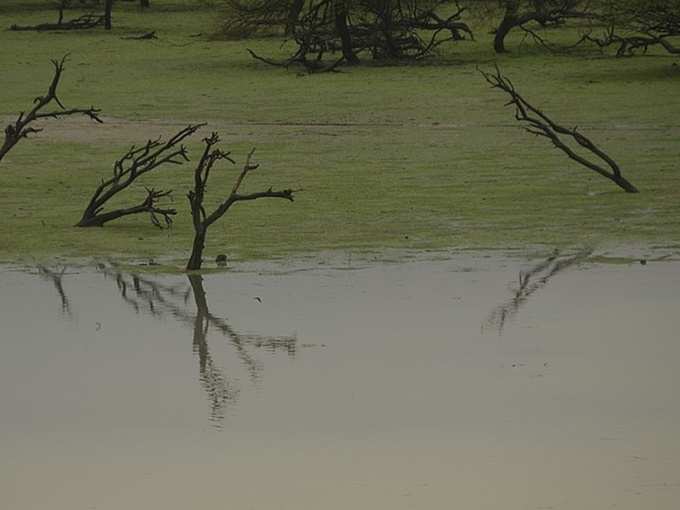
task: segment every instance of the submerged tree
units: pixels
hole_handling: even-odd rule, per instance
[[[509,95],[510,99],[507,105],[515,105],[515,119],[528,125],[524,128],[531,134],[549,139],[555,147],[561,150],[571,159],[610,180],[629,193],[637,193],[638,189],[623,176],[617,163],[587,137],[579,132],[576,127],[570,128],[559,125],[551,119],[541,110],[533,106],[522,97],[508,78],[502,75],[497,66],[495,74],[479,71],[492,87],[501,90]],[[567,144],[562,137],[570,139],[595,158],[590,159],[578,153]]]
[[[85,108],[75,108],[67,109],[60,100],[57,91],[67,58],[65,55],[61,60],[51,60],[54,67],[54,75],[45,96],[39,96],[34,99],[34,107],[27,113],[21,112],[16,121],[6,126],[5,131],[4,141],[0,149],[0,161],[18,142],[32,134],[41,132],[42,128],[33,127],[32,123],[41,119],[58,118],[74,115],[84,115],[99,123],[103,122],[99,116],[101,110],[93,107]],[[53,102],[57,104],[60,109],[45,111],[43,110]]]
[[[247,33],[248,28],[255,29],[277,23],[285,27],[285,32],[295,43],[296,49],[290,57],[282,61],[274,61],[251,53],[254,57],[271,64],[286,66],[299,63],[310,71],[335,69],[340,63],[357,64],[364,53],[377,60],[411,59],[424,57],[440,45],[448,41],[472,38],[472,30],[460,19],[465,9],[457,0],[346,0],[319,0],[308,3],[295,0],[231,0],[231,18],[228,30],[234,33]],[[323,59],[326,54],[335,55],[332,65],[325,64]]]
[[[179,165],[189,160],[186,149],[181,142],[196,132],[203,124],[186,126],[164,143],[161,139],[151,140],[139,147],[133,145],[122,157],[115,162],[113,169],[113,175],[108,179],[103,179],[95,191],[76,226],[81,227],[103,226],[107,222],[129,215],[143,213],[149,213],[153,224],[159,227],[168,226],[172,223],[172,216],[176,214],[176,209],[166,209],[157,207],[157,201],[170,195],[172,191],[156,190],[152,188],[146,188],[147,195],[140,204],[126,208],[120,208],[104,212],[105,204],[119,193],[127,188],[140,177],[164,165]]]
[[[188,192],[188,197],[191,209],[194,231],[194,238],[192,250],[186,269],[191,270],[199,270],[202,265],[202,256],[205,244],[208,228],[225,214],[231,206],[238,202],[255,200],[262,198],[279,198],[294,201],[294,190],[290,189],[275,191],[270,188],[266,191],[244,194],[239,193],[240,188],[248,174],[260,166],[250,163],[255,149],[250,150],[242,170],[236,180],[229,195],[215,210],[208,214],[203,206],[207,182],[213,165],[220,160],[226,160],[235,165],[235,161],[229,157],[229,152],[225,153],[218,148],[212,149],[219,141],[218,133],[212,133],[210,137],[204,139],[205,147],[203,154],[194,172],[194,189]]]

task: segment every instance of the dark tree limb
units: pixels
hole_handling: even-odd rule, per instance
[[[590,40],[589,34],[584,34],[575,42],[569,45],[563,46],[559,46],[552,44],[538,33],[537,31],[525,25],[521,25],[519,28],[528,36],[529,36],[540,46],[553,53],[567,53],[577,48],[585,43],[585,42]]]
[[[151,31],[137,36],[133,36],[121,37],[121,39],[126,40],[157,40],[158,38],[155,31]]]
[[[57,23],[46,23],[30,26],[11,25],[10,30],[17,31],[39,31],[62,30],[80,30],[93,28],[104,23],[104,15],[98,15],[89,13],[68,21],[64,21],[64,11],[68,6],[70,2],[67,0],[62,0],[57,7],[58,11],[58,19]]]
[[[265,191],[246,194],[239,193],[240,188],[248,174],[259,167],[251,162],[255,149],[251,150],[242,169],[233,186],[230,194],[214,211],[208,214],[203,205],[206,186],[212,166],[219,160],[227,160],[235,165],[234,160],[229,157],[230,153],[224,152],[218,148],[212,149],[219,141],[218,133],[212,133],[210,137],[204,139],[205,148],[201,158],[194,172],[194,189],[188,192],[188,197],[190,204],[195,235],[191,254],[186,269],[191,270],[199,270],[202,265],[202,254],[204,249],[208,228],[225,214],[232,205],[241,201],[249,201],[264,198],[281,198],[293,202],[295,190],[289,189],[275,191],[270,188]]]
[[[505,10],[503,18],[495,31],[494,42],[494,50],[498,53],[508,52],[505,46],[505,39],[513,28],[522,27],[531,22],[536,22],[543,26],[563,23],[570,18],[582,19],[592,16],[587,10],[587,3],[580,0],[536,0],[530,2],[531,8],[525,11],[521,9],[522,2],[518,0],[504,0]]]
[[[561,150],[571,159],[610,180],[629,193],[637,193],[638,189],[623,176],[617,163],[601,149],[594,144],[591,140],[579,132],[576,127],[572,128],[566,128],[554,122],[543,112],[529,103],[518,93],[510,80],[501,74],[500,70],[497,65],[495,74],[479,71],[493,88],[501,89],[511,97],[507,105],[515,105],[515,118],[519,121],[528,124],[525,128],[529,133],[549,139],[555,147]],[[561,136],[569,137],[585,150],[597,158],[593,160],[580,155],[564,142]]]
[[[51,60],[54,67],[54,75],[45,96],[39,96],[34,99],[34,107],[27,113],[21,112],[15,122],[6,126],[5,131],[4,141],[0,149],[0,160],[21,140],[39,132],[43,129],[30,126],[34,121],[47,118],[57,118],[74,115],[84,115],[99,123],[103,122],[99,115],[101,110],[93,107],[87,108],[76,108],[66,109],[58,96],[57,91],[68,55],[59,60]],[[61,109],[49,111],[42,111],[52,102],[56,103]]]
[[[180,165],[189,160],[186,148],[180,143],[195,132],[205,124],[187,126],[163,143],[160,139],[150,140],[144,145],[139,147],[133,146],[114,164],[113,175],[99,184],[84,211],[80,220],[75,226],[82,227],[102,226],[108,222],[127,215],[142,213],[149,213],[153,224],[161,228],[170,226],[172,222],[171,216],[176,214],[175,209],[164,209],[157,207],[156,202],[160,199],[170,195],[171,191],[148,189],[146,198],[138,205],[132,207],[103,212],[104,207],[109,200],[132,184],[136,179],[149,172],[164,165]],[[159,218],[163,219],[162,223]]]
[[[584,38],[602,48],[606,48],[612,46],[617,46],[616,53],[616,57],[629,57],[641,50],[644,54],[652,46],[658,45],[662,47],[670,54],[680,54],[680,48],[673,45],[666,37],[680,34],[666,34],[660,35],[649,32],[650,33],[620,35],[616,30],[615,26],[611,25],[601,37],[594,37],[590,33],[585,35]]]
[[[680,54],[680,48],[673,43],[670,39],[680,36],[680,4],[676,0],[653,1],[622,2],[621,6],[614,3],[605,10],[603,18],[608,24],[606,31],[601,37],[592,37],[588,39],[602,48],[617,44],[617,56],[631,56],[638,50],[645,52],[651,46],[660,46],[671,54]]]
[[[318,59],[309,60],[305,53],[297,52],[290,57],[282,61],[277,61],[263,57],[258,55],[250,49],[246,49],[254,59],[273,66],[279,67],[283,67],[287,69],[295,65],[303,67],[308,74],[324,73],[329,72],[340,72],[339,68],[345,61],[345,56],[343,55],[334,62],[328,64]]]
[[[17,25],[11,25],[10,30],[15,31],[50,31],[73,30],[82,30],[91,29],[103,24],[104,22],[104,16],[93,14],[86,14],[64,22],[61,16],[57,23],[44,23],[36,25],[27,26]]]

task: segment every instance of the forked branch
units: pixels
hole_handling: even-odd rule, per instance
[[[515,118],[519,121],[525,123],[525,128],[529,133],[549,139],[555,147],[561,150],[571,159],[610,180],[629,193],[637,193],[638,189],[623,176],[617,163],[608,155],[588,138],[577,130],[577,127],[567,128],[558,124],[552,120],[541,110],[533,106],[522,97],[509,79],[501,74],[500,69],[496,65],[496,73],[489,73],[479,70],[489,84],[494,88],[500,89],[509,95],[510,99],[506,105],[515,105]],[[562,136],[570,138],[594,157],[590,159],[578,153],[573,149],[561,138]]]
[[[82,227],[101,226],[108,222],[127,215],[142,213],[149,213],[153,224],[161,228],[170,226],[172,222],[171,216],[176,214],[176,209],[165,209],[157,207],[157,201],[170,195],[171,191],[156,190],[147,188],[147,195],[143,202],[133,207],[116,209],[108,212],[103,211],[107,202],[117,194],[124,190],[140,177],[164,165],[180,165],[189,160],[186,148],[181,142],[196,132],[204,124],[188,125],[169,139],[163,142],[160,138],[148,141],[143,145],[138,147],[133,145],[123,156],[114,163],[113,172],[111,177],[100,182],[84,211],[82,217],[76,226]]]
[[[233,164],[236,162],[230,157],[230,152],[224,152],[218,148],[212,149],[219,141],[218,133],[212,133],[210,137],[204,138],[205,146],[203,154],[194,172],[194,189],[188,192],[195,234],[192,252],[187,265],[187,270],[200,270],[202,263],[202,255],[209,226],[223,216],[234,203],[241,201],[248,201],[263,198],[281,198],[293,202],[295,190],[289,189],[275,191],[271,188],[265,191],[245,194],[238,193],[248,174],[260,166],[251,162],[255,149],[250,150],[243,167],[232,188],[231,192],[224,201],[219,204],[215,210],[208,214],[203,205],[206,186],[213,165],[220,160],[226,160]]]
[[[0,161],[18,142],[32,134],[40,132],[42,128],[32,127],[32,123],[41,119],[51,118],[55,119],[66,116],[82,114],[99,123],[103,122],[99,115],[101,110],[93,107],[87,108],[75,108],[67,109],[59,99],[57,91],[68,55],[59,60],[51,60],[54,67],[54,75],[45,95],[36,97],[33,101],[34,105],[28,113],[21,112],[16,121],[6,126],[5,131],[4,141],[0,149]],[[52,102],[56,103],[60,109],[49,111],[43,111]]]

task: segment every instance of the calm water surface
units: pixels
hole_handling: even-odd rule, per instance
[[[134,275],[109,266],[0,269],[0,508],[8,510],[90,510],[221,508],[246,509],[579,509],[680,509],[680,262],[603,265],[577,257],[560,256],[543,262],[481,257],[300,271],[235,272],[198,277]]]

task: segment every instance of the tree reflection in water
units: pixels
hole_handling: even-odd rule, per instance
[[[63,266],[61,270],[56,271],[50,269],[46,266],[42,265],[37,266],[39,274],[44,280],[48,280],[52,282],[59,296],[61,303],[61,313],[71,318],[72,318],[71,304],[69,299],[64,290],[62,281],[63,277],[67,270],[67,266]]]
[[[518,284],[517,288],[509,285],[512,295],[510,299],[493,309],[482,328],[486,326],[495,327],[501,335],[507,321],[516,315],[534,293],[546,286],[554,276],[572,267],[580,265],[588,259],[592,253],[592,249],[585,249],[573,255],[561,256],[557,250],[549,257],[527,271],[520,271]]]
[[[293,336],[266,336],[244,333],[233,328],[224,318],[217,316],[210,311],[203,283],[203,278],[199,275],[188,275],[189,285],[181,284],[168,284],[154,279],[149,275],[127,274],[107,265],[99,264],[96,269],[103,275],[114,280],[122,299],[137,313],[146,313],[158,319],[172,318],[190,327],[193,331],[192,345],[194,354],[198,357],[200,383],[210,403],[210,420],[216,427],[221,427],[227,407],[236,401],[239,391],[236,381],[229,378],[213,359],[208,341],[208,333],[211,328],[225,337],[254,382],[258,380],[262,371],[262,364],[255,356],[252,351],[264,349],[270,352],[285,352],[290,356],[296,356],[297,338]],[[190,299],[192,295],[196,311],[192,313]]]

